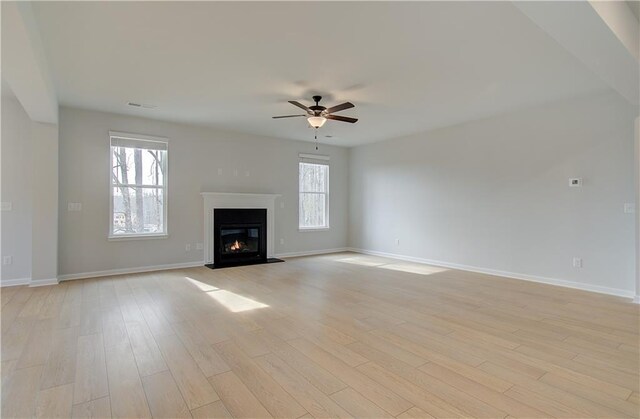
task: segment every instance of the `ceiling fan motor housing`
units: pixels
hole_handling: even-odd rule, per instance
[[[312,98],[316,104],[312,106],[309,107],[310,110],[312,110],[315,116],[320,116],[325,109],[326,111],[326,107],[322,106],[319,105],[319,101],[323,98],[322,97],[317,95],[312,97]]]

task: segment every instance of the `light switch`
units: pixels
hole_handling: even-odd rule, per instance
[[[633,203],[625,203],[624,206],[624,213],[628,214],[632,214],[635,213],[635,204]]]
[[[0,209],[3,211],[11,211],[12,209],[12,202],[2,202],[0,205]]]

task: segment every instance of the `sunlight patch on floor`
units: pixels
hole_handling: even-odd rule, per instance
[[[364,266],[377,266],[381,265],[385,263],[377,260],[365,257],[349,257],[347,258],[337,259],[338,262]]]
[[[387,264],[378,266],[379,268],[398,271],[411,273],[423,275],[429,275],[442,272],[448,271],[449,269],[426,265],[414,264]]]
[[[208,295],[217,302],[221,304],[230,311],[235,313],[240,312],[269,307],[268,305],[229,291],[219,289],[214,291],[207,292]]]
[[[235,313],[268,307],[270,306],[227,290],[220,289],[214,286],[198,280],[188,277],[183,277],[214,300],[222,305],[230,311]]]
[[[383,259],[373,256],[357,256],[353,257],[334,259],[338,262],[346,263],[356,265],[381,268],[384,269],[423,275],[428,275],[448,271],[449,269],[422,264],[406,262],[407,263],[389,263],[388,259]]]
[[[190,283],[194,285],[201,290],[206,292],[219,290],[220,289],[216,287],[211,285],[194,279],[189,277],[185,277]]]

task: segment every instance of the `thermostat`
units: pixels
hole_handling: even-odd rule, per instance
[[[570,178],[569,181],[569,186],[572,187],[582,187],[582,178]]]

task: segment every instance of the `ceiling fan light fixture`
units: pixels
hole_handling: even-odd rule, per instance
[[[327,119],[325,117],[321,116],[311,116],[307,119],[312,128],[313,127],[317,129],[323,126]]]

